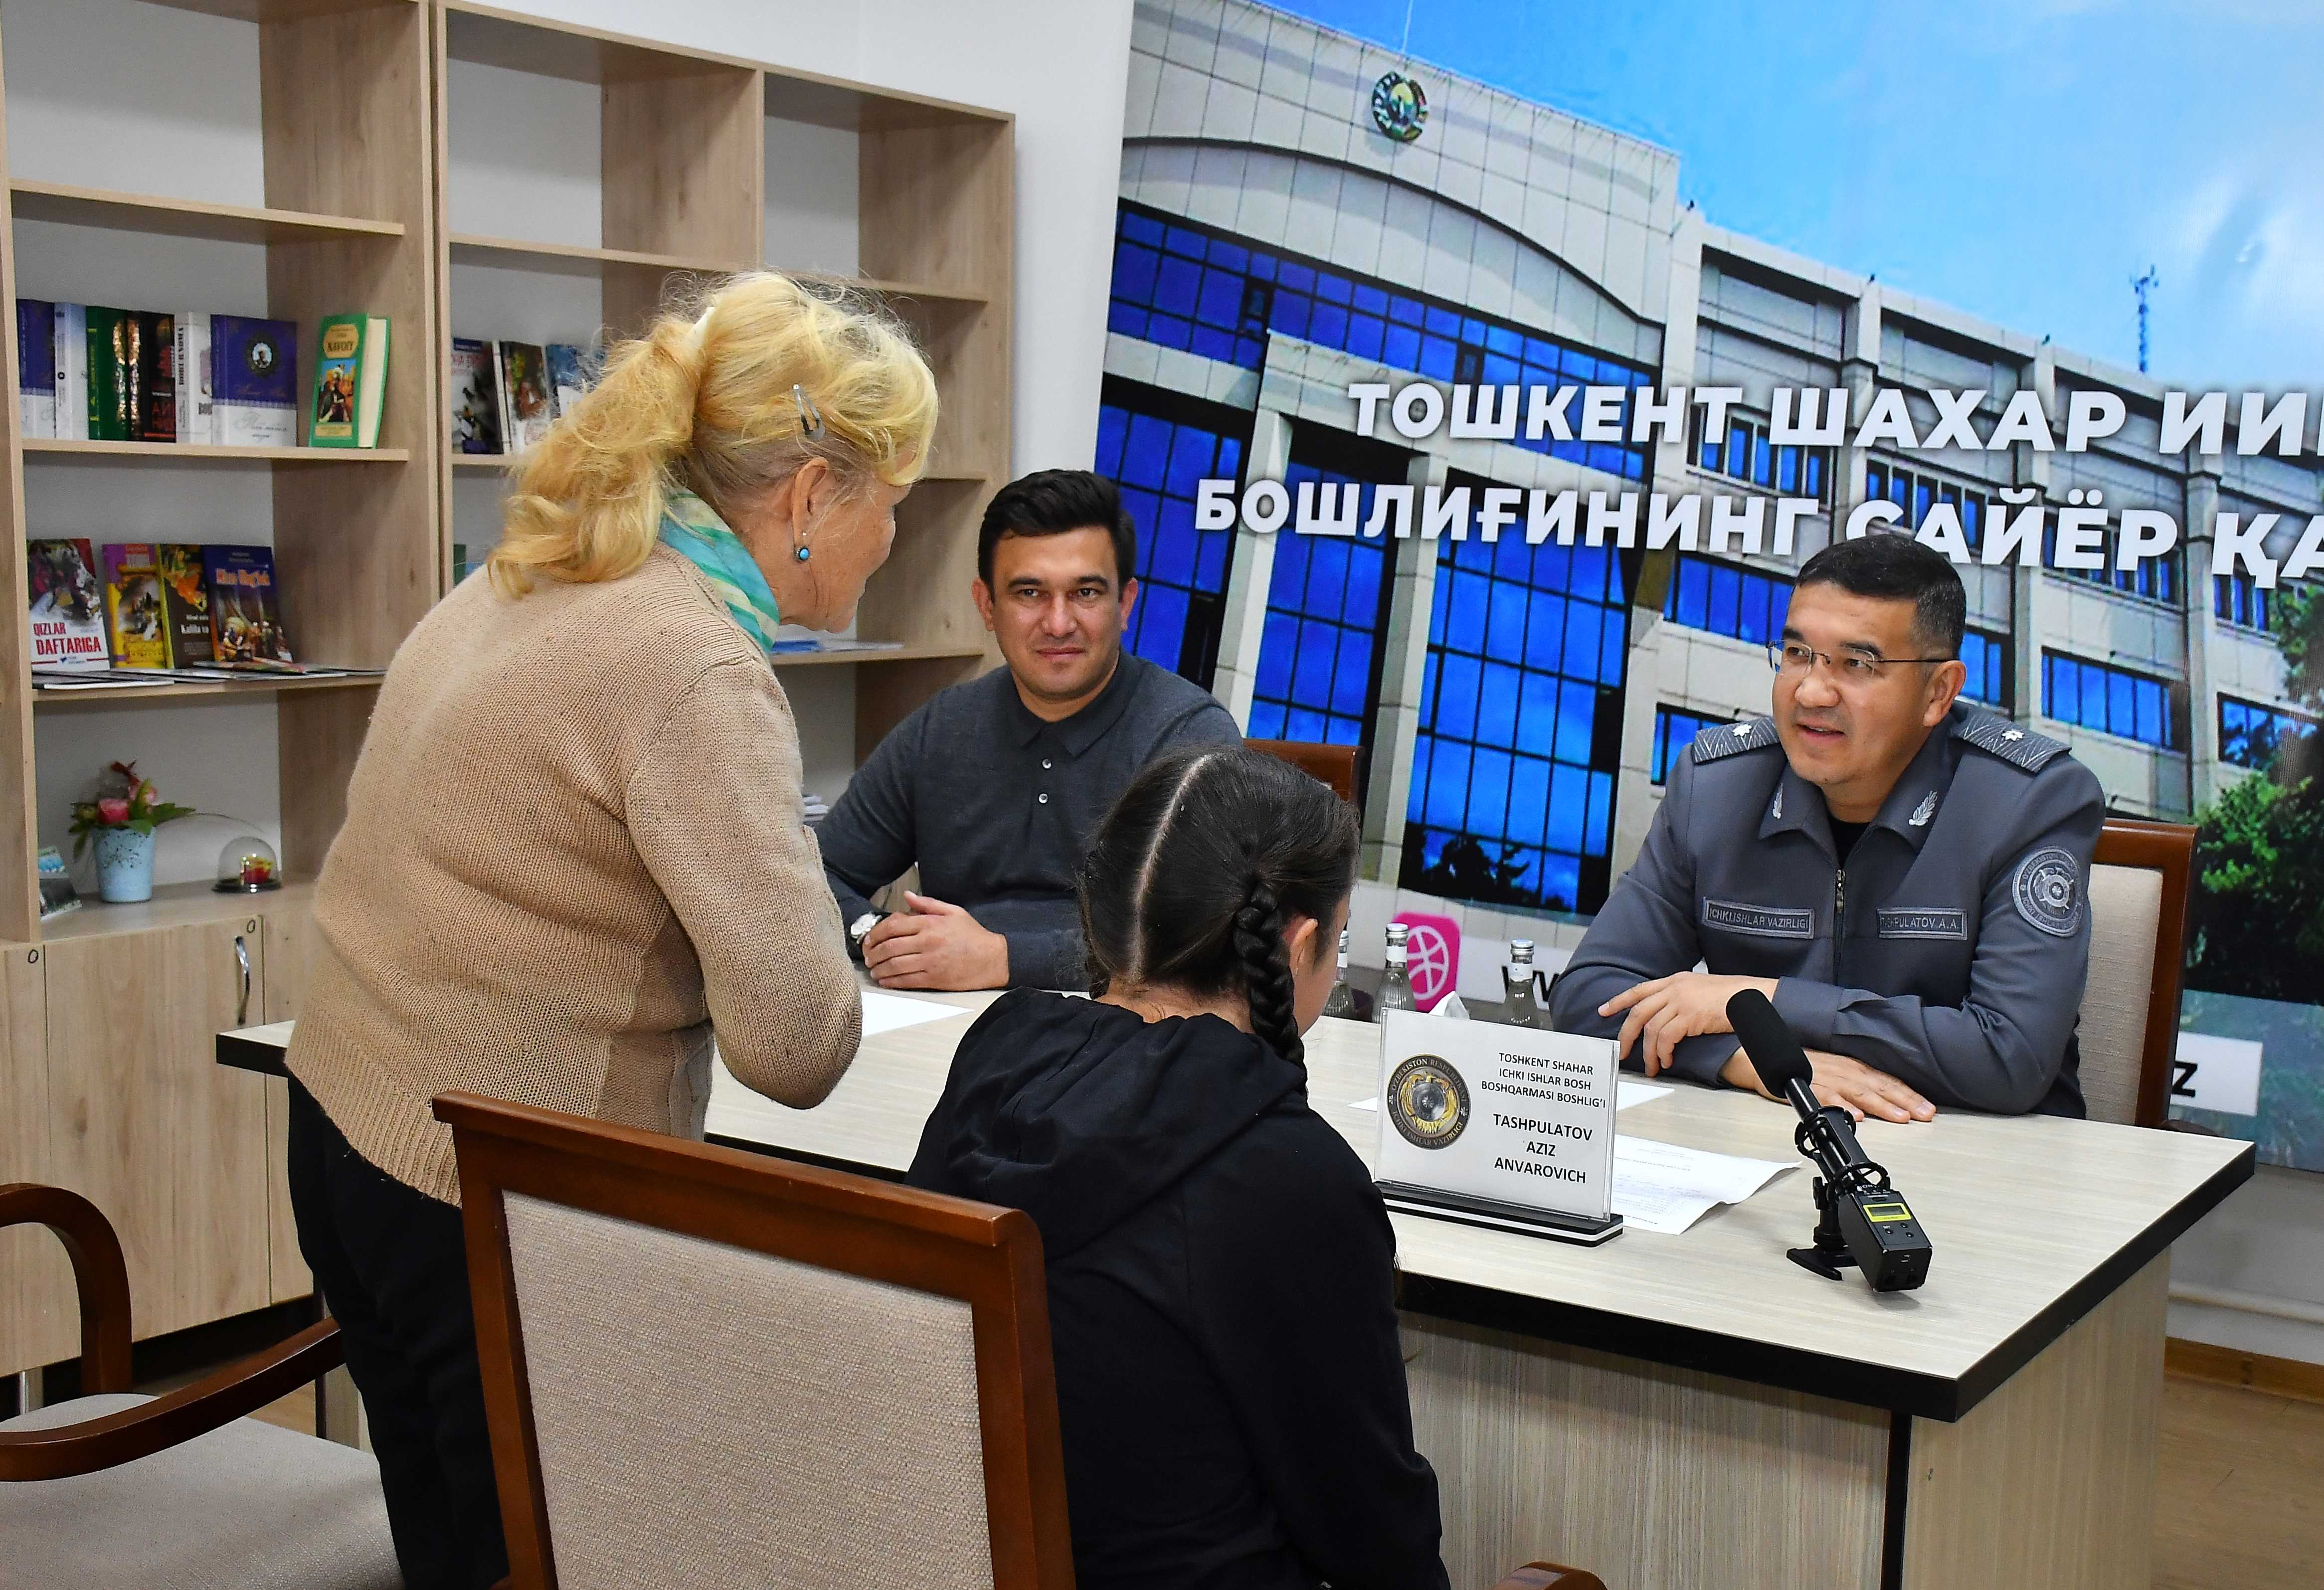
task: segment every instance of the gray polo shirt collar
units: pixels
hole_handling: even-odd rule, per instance
[[[1930,731],[1919,751],[1895,784],[1868,828],[1887,828],[1902,836],[1915,852],[1922,847],[1950,781],[1947,753],[1958,709]],[[1761,839],[1791,830],[1807,835],[1829,855],[1836,855],[1822,791],[1794,771],[1787,759],[1758,830]]]
[[[1111,678],[1096,698],[1072,716],[1053,722],[1040,718],[1027,707],[1012,679],[1009,682],[1008,696],[1014,716],[1015,737],[1020,746],[1030,747],[1047,730],[1070,757],[1078,758],[1119,722],[1136,689],[1134,660],[1126,651],[1119,655]]]

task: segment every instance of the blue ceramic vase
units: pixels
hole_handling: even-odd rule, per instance
[[[100,898],[110,902],[147,901],[152,896],[155,850],[155,836],[126,827],[101,829],[96,836],[96,856]]]

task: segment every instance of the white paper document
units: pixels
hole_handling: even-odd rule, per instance
[[[862,991],[862,1037],[866,1040],[885,1033],[969,1013],[950,1004],[903,997],[872,989]]]
[[[1636,1081],[1627,1077],[1618,1078],[1616,1110],[1619,1111],[1665,1095],[1672,1091],[1671,1087]],[[1378,1111],[1379,1097],[1371,1096],[1351,1102],[1352,1107],[1370,1111]]]
[[[1682,1234],[1717,1204],[1743,1202],[1777,1175],[1793,1168],[1790,1163],[1726,1155],[1624,1135],[1615,1141],[1611,1203],[1630,1228],[1668,1234]]]

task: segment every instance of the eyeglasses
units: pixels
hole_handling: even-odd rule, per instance
[[[1888,659],[1855,655],[1834,656],[1795,642],[1769,642],[1766,649],[1771,668],[1779,675],[1798,679],[1807,677],[1819,661],[1830,667],[1843,683],[1863,685],[1884,679],[1889,668],[1908,663],[1938,663],[1953,661],[1948,657]]]

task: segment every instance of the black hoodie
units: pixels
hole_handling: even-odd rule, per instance
[[[1025,990],[998,1000],[964,1038],[909,1170],[910,1185],[1027,1210],[1043,1233],[1075,1571],[1082,1590],[1204,1586],[1218,1590],[1434,1590],[1445,1585],[1435,1475],[1415,1448],[1393,1299],[1393,1234],[1366,1165],[1306,1104],[1305,1071],[1215,1016],[1148,1022],[1121,1007]]]

